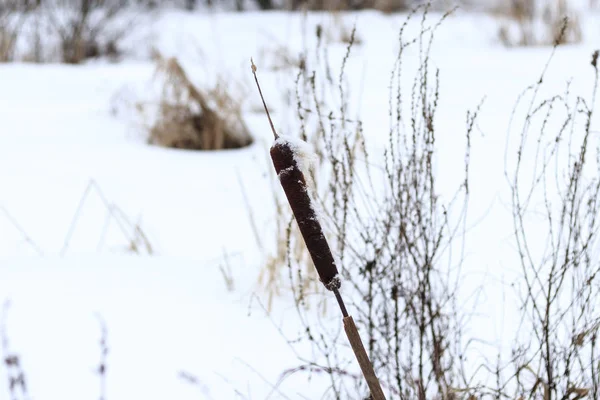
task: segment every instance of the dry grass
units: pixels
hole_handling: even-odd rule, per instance
[[[533,0],[513,0],[506,12],[508,19],[501,27],[499,31],[499,37],[503,44],[509,47],[520,46],[532,46],[577,43],[582,40],[582,31],[578,14],[569,6],[566,0],[554,0],[541,3]]]
[[[164,58],[161,54],[156,54],[157,72],[164,80],[162,95],[158,109],[158,115],[154,123],[149,129],[149,143],[166,147],[196,150],[214,150],[238,148],[250,145],[253,140],[242,118],[240,104],[232,98],[223,84],[219,83],[211,91],[203,91],[193,84],[184,69],[176,58]],[[139,111],[144,111],[144,105],[138,105]]]
[[[115,223],[127,241],[126,250],[131,253],[152,255],[154,251],[148,237],[141,227],[141,221],[133,222],[130,219],[118,206],[110,202],[96,182],[92,179],[86,187],[80,200],[70,225],[61,250],[60,255],[65,256],[68,251],[78,225],[82,211],[91,195],[96,195],[106,208],[108,214],[98,246],[98,251],[100,251],[104,245],[110,222]]]

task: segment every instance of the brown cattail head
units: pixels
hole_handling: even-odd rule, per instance
[[[339,289],[341,285],[336,264],[311,201],[304,176],[298,165],[295,156],[295,152],[290,143],[280,138],[271,147],[270,152],[273,163],[306,245],[322,282],[328,290]]]

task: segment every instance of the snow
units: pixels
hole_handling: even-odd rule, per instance
[[[208,388],[206,398],[233,398],[234,389],[253,394],[268,392],[252,368],[267,376],[274,376],[285,368],[293,366],[294,357],[286,342],[277,332],[263,312],[258,312],[240,300],[240,293],[228,291],[215,263],[202,263],[176,258],[95,255],[64,259],[53,257],[42,260],[3,260],[3,278],[0,284],[0,292],[11,301],[6,324],[10,348],[19,354],[28,379],[31,398],[66,398],[73,399],[98,396],[99,380],[94,371],[100,360],[100,325],[96,316],[102,317],[108,332],[107,388],[109,398],[198,398],[197,390],[180,379],[181,371],[193,375]],[[7,390],[2,379],[3,394]]]
[[[0,302],[9,301],[5,327],[10,349],[18,354],[27,377],[30,398],[73,400],[99,396],[100,316],[108,331],[107,398],[111,400],[139,399],[319,398],[328,386],[326,378],[318,375],[295,374],[276,389],[272,388],[283,371],[300,364],[288,341],[298,336],[302,328],[289,293],[284,290],[268,316],[262,304],[267,295],[257,278],[275,244],[275,209],[269,175],[274,171],[267,152],[272,140],[254,84],[248,60],[253,56],[277,130],[291,133],[279,138],[299,148],[297,163],[306,169],[313,151],[294,137],[294,70],[271,70],[270,59],[281,45],[293,55],[313,45],[315,25],[322,24],[333,38],[339,24],[356,25],[361,44],[354,48],[345,70],[352,98],[361,98],[349,105],[349,115],[361,114],[370,147],[377,150],[386,143],[388,131],[388,86],[397,48],[397,32],[405,15],[386,15],[375,12],[345,13],[335,21],[329,14],[311,13],[306,16],[282,12],[205,14],[166,10],[154,19],[139,24],[126,44],[126,57],[116,65],[96,60],[80,66],[15,64],[0,64]],[[508,283],[519,273],[504,172],[504,148],[510,113],[519,94],[537,79],[550,53],[550,48],[505,49],[497,40],[497,27],[492,16],[459,12],[441,25],[431,61],[442,70],[438,144],[442,151],[438,169],[443,195],[451,192],[461,178],[465,113],[486,98],[473,139],[470,216],[468,224],[463,307],[475,310],[468,333],[507,351],[518,318],[509,311],[513,301]],[[206,153],[147,146],[134,103],[145,96],[155,68],[147,56],[153,46],[168,56],[177,55],[193,80],[207,86],[215,75],[240,83],[239,96],[244,98],[244,116],[257,141],[249,148]],[[573,93],[588,95],[592,70],[589,65],[592,50],[600,46],[597,13],[584,16],[584,43],[559,48],[549,69],[545,94],[562,92],[571,78]],[[330,43],[332,70],[337,72],[347,45]],[[132,251],[132,241],[142,244],[136,224],[152,246]],[[254,218],[266,250],[260,251],[249,219]],[[408,70],[418,62],[418,53],[409,49]],[[0,379],[0,399],[8,395],[7,380]],[[181,372],[197,377],[199,384],[188,383]],[[417,20],[407,28],[413,37],[419,29]],[[483,284],[483,295],[470,297]],[[4,363],[0,368],[0,377],[7,375]],[[331,295],[328,302],[335,311],[335,299]]]
[[[281,135],[274,141],[274,146],[281,145],[285,145],[291,149],[293,153],[295,163],[305,176],[310,176],[309,170],[317,164],[317,156],[310,144],[297,137],[286,135]]]

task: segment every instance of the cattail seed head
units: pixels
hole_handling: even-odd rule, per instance
[[[304,240],[318,273],[321,281],[328,290],[339,289],[341,285],[335,261],[318,219],[310,198],[305,178],[295,158],[294,150],[289,142],[280,139],[271,147],[270,152],[273,163]]]

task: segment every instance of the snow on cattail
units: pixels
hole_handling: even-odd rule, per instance
[[[328,290],[340,289],[341,283],[333,256],[312,203],[304,175],[298,163],[297,144],[279,136],[269,151],[276,171],[300,230],[310,255],[319,275],[320,279]]]

